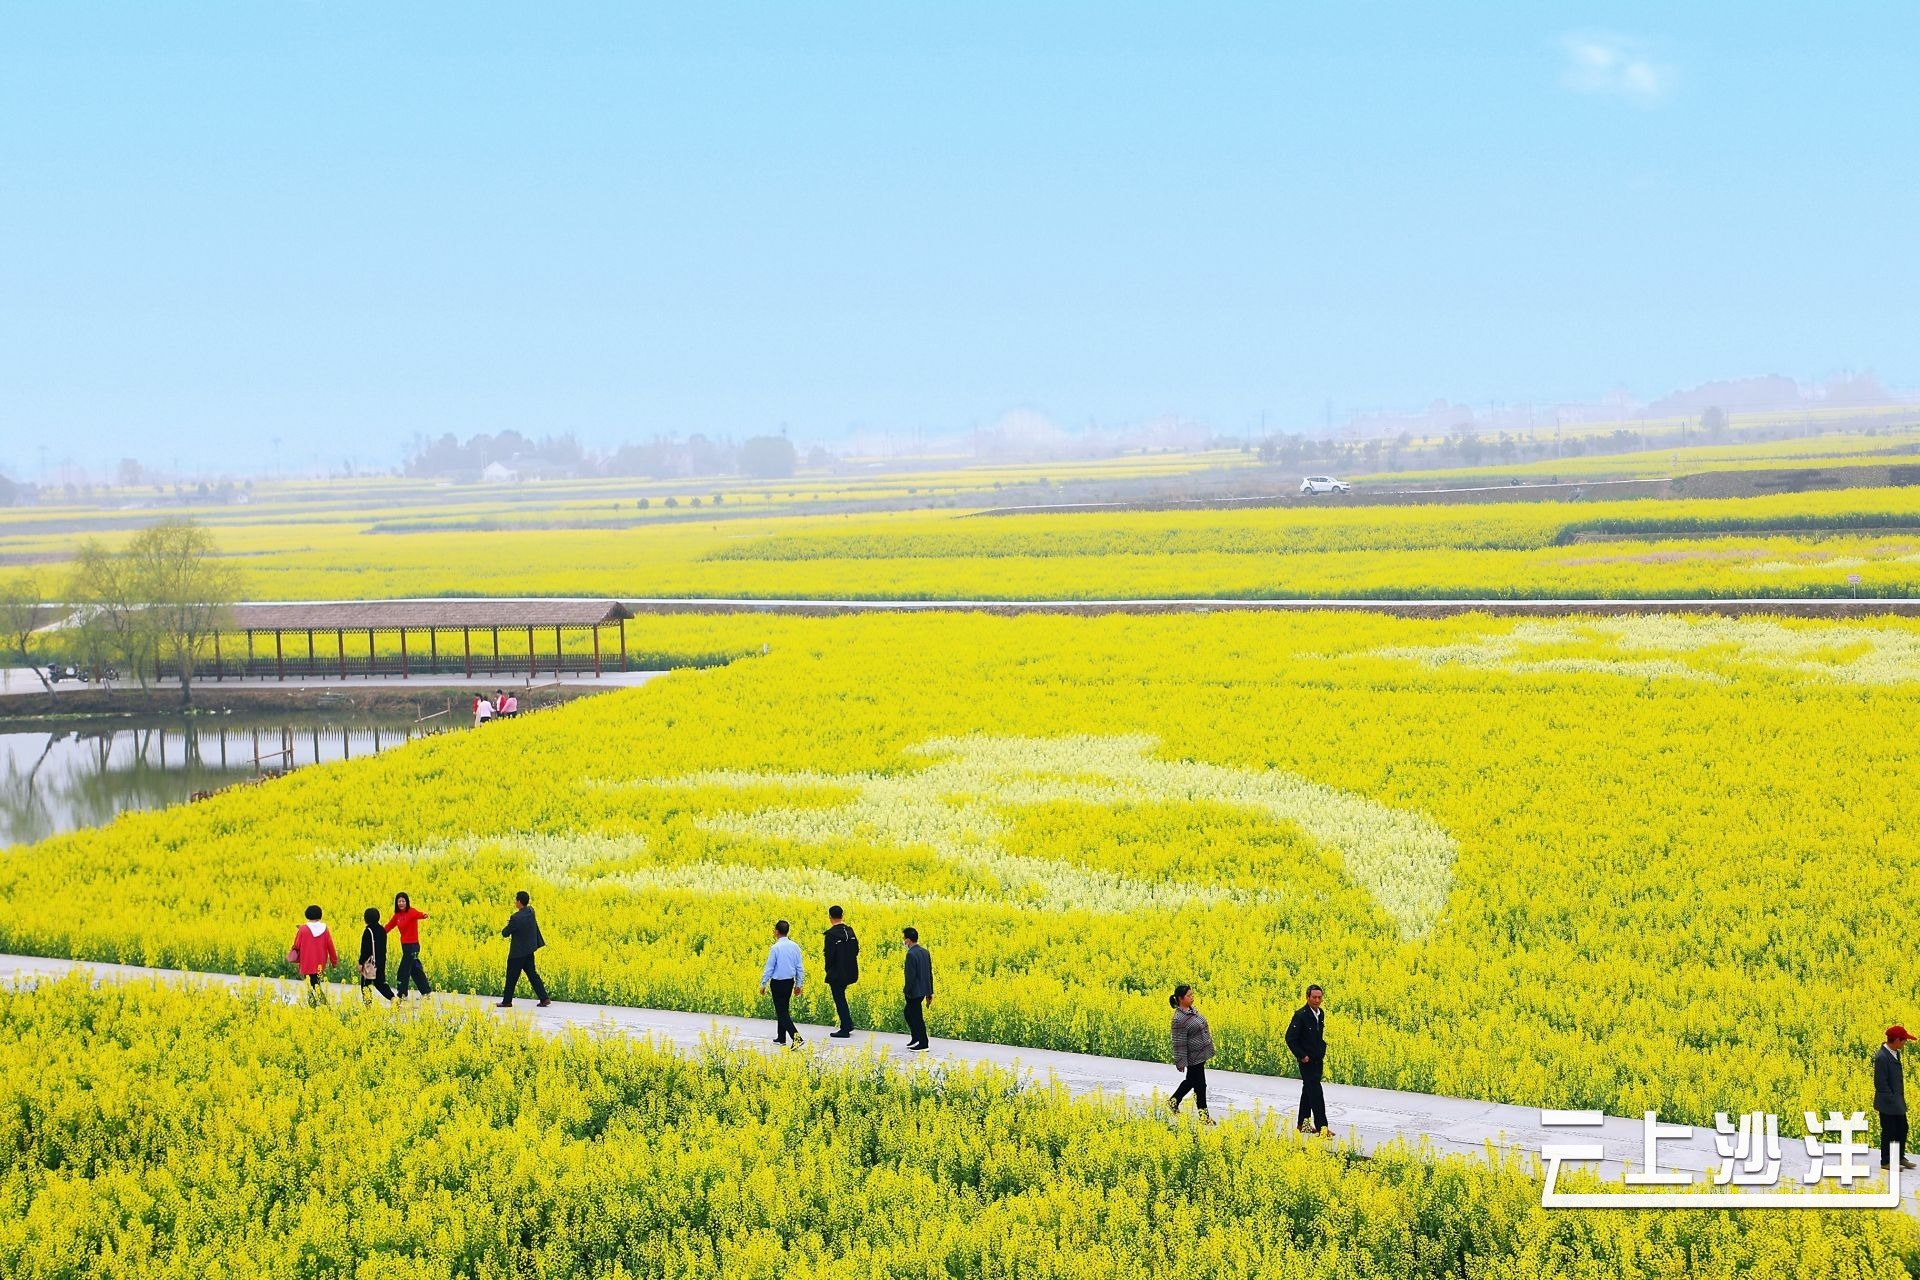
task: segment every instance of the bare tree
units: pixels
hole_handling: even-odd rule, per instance
[[[47,692],[51,693],[53,688],[49,674],[34,660],[33,647],[39,632],[55,620],[58,611],[46,601],[37,575],[29,573],[13,577],[0,586],[0,638],[4,638],[8,657],[33,670]]]
[[[143,607],[156,659],[173,664],[177,672],[183,705],[190,702],[191,686],[200,650],[225,624],[240,588],[239,573],[219,558],[218,550],[206,528],[189,519],[168,519],[135,534],[124,554],[130,564],[132,584]]]

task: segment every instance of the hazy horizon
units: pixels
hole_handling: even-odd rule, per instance
[[[1225,433],[1314,429],[1365,412],[1455,403],[1597,401],[1621,385],[1642,401],[1717,379],[1871,372],[1896,393],[1920,390],[1920,204],[1909,68],[1920,16],[1905,6],[1743,11],[1739,22],[1645,4],[1485,6],[1463,14],[1388,3],[1310,12],[1231,5],[1181,13],[1150,6],[977,6],[926,13],[852,4],[802,13],[725,6],[700,10],[208,6],[160,11],[91,4],[9,11],[0,26],[0,471],[28,480],[66,459],[96,469],[124,455],[178,470],[391,464],[415,434],[572,434],[593,447],[662,435],[955,436],[1020,411],[1073,431],[1177,415]]]

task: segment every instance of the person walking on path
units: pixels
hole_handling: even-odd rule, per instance
[[[790,926],[788,920],[780,919],[774,924],[774,939],[766,960],[760,985],[760,994],[771,994],[776,1016],[776,1044],[789,1044],[797,1048],[802,1042],[802,1036],[791,1018],[790,1005],[792,997],[802,989],[804,978],[804,962],[801,947],[789,937]]]
[[[832,1038],[850,1038],[853,1030],[852,1018],[846,998],[846,988],[858,982],[859,941],[852,928],[843,921],[843,908],[836,904],[828,909],[830,925],[824,936],[824,965],[825,979],[831,992],[839,1022],[838,1029],[830,1034]]]
[[[515,909],[500,934],[509,940],[505,989],[497,1008],[511,1008],[522,973],[528,978],[539,1007],[548,1007],[551,1002],[536,967],[535,952],[545,945],[527,891],[520,891],[515,894]]]
[[[323,913],[319,905],[310,905],[305,912],[305,923],[298,928],[288,954],[288,960],[308,982],[310,1000],[323,1003],[325,999],[321,976],[322,971],[338,963],[339,957],[333,940],[322,918]]]
[[[1198,1115],[1204,1124],[1215,1124],[1208,1111],[1205,1065],[1215,1054],[1208,1022],[1194,1006],[1195,992],[1189,984],[1178,984],[1169,999],[1173,1010],[1171,1027],[1173,1059],[1176,1069],[1184,1073],[1183,1080],[1170,1097],[1168,1109],[1177,1116],[1182,1101],[1190,1092],[1194,1098]]]
[[[1288,1047],[1298,1061],[1302,1083],[1297,1127],[1304,1132],[1330,1133],[1322,1085],[1326,1047],[1324,1027],[1323,990],[1318,984],[1307,987],[1306,1002],[1293,1016],[1285,1036]]]
[[[1881,1130],[1879,1149],[1882,1170],[1889,1169],[1890,1149],[1897,1145],[1900,1151],[1899,1167],[1912,1170],[1916,1164],[1906,1156],[1909,1128],[1901,1053],[1903,1045],[1915,1039],[1902,1025],[1895,1025],[1887,1029],[1885,1041],[1873,1055],[1874,1107],[1879,1117]]]
[[[398,931],[401,944],[402,957],[397,971],[397,987],[399,998],[407,997],[410,980],[423,998],[431,993],[431,988],[420,959],[419,923],[429,918],[428,914],[412,907],[408,893],[397,893],[395,897],[392,915],[383,927],[386,932]]]
[[[928,950],[920,945],[917,929],[908,926],[901,931],[906,947],[904,962],[904,1012],[910,1035],[908,1050],[924,1051],[929,1048],[924,1009],[932,1006],[934,994],[931,959]]]
[[[485,694],[476,695],[474,706],[474,724],[476,728],[494,716],[495,712],[494,707]]]
[[[364,1000],[369,986],[391,1002],[396,995],[386,982],[387,939],[385,931],[381,926],[379,908],[370,906],[364,912],[364,928],[359,950],[358,970]]]

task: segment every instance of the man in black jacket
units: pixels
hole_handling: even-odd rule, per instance
[[[502,936],[509,939],[506,982],[503,998],[496,1007],[510,1008],[522,973],[529,979],[539,1007],[547,1007],[551,1002],[535,964],[535,952],[545,944],[537,923],[528,892],[520,891],[515,894],[516,908],[501,932]]]
[[[919,944],[919,936],[915,928],[909,927],[903,930],[903,939],[906,944],[904,975],[905,1018],[910,1032],[909,1050],[923,1051],[929,1049],[928,1036],[923,1009],[931,1006],[933,999],[933,985],[930,953]]]
[[[839,1028],[829,1035],[833,1038],[850,1038],[853,1028],[852,1018],[846,998],[846,988],[858,982],[859,941],[853,930],[843,922],[843,910],[838,904],[829,908],[830,926],[824,934],[824,972],[839,1019]]]
[[[1881,1131],[1879,1149],[1882,1170],[1889,1168],[1890,1148],[1897,1144],[1900,1149],[1899,1163],[1902,1169],[1915,1168],[1914,1162],[1905,1157],[1909,1133],[1903,1071],[1900,1059],[1903,1045],[1914,1039],[1902,1025],[1894,1025],[1887,1030],[1885,1043],[1876,1051],[1873,1060],[1874,1090],[1874,1108],[1879,1116]]]
[[[1304,1132],[1330,1133],[1322,1086],[1326,1045],[1324,1029],[1323,990],[1318,984],[1307,987],[1305,1005],[1294,1013],[1286,1034],[1286,1042],[1299,1064],[1302,1086],[1297,1126]]]

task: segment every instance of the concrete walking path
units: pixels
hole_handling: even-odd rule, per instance
[[[1612,1183],[1643,1163],[1644,1120],[1608,1116],[1599,1127],[1546,1128],[1539,1108],[1333,1083],[1324,1086],[1330,1121],[1337,1135],[1365,1152],[1397,1140],[1441,1154],[1485,1158],[1491,1149],[1536,1156],[1547,1143],[1603,1143],[1608,1159],[1566,1166],[1596,1172]],[[848,1040],[831,1039],[825,1026],[802,1025],[807,1047],[828,1057],[855,1054],[869,1045],[885,1050],[905,1067],[917,1060],[997,1065],[1039,1081],[1054,1080],[1076,1095],[1094,1093],[1149,1102],[1170,1092],[1182,1077],[1169,1064],[933,1037],[927,1054],[906,1054],[904,1034],[857,1031]],[[540,1010],[524,989],[512,1012],[551,1034],[573,1027],[659,1040],[689,1052],[715,1032],[774,1053],[772,1020],[558,1001]],[[0,984],[14,985],[85,970],[97,980],[187,979],[233,986],[267,981],[283,989],[291,1001],[305,998],[297,981],[0,954]],[[1266,1111],[1290,1126],[1301,1093],[1298,1079],[1210,1070],[1208,1080],[1211,1110],[1217,1115]],[[1696,1188],[1710,1183],[1721,1163],[1712,1129],[1695,1127],[1686,1139],[1662,1138],[1657,1168],[1694,1174]],[[1780,1190],[1796,1190],[1809,1161],[1800,1139],[1782,1137]],[[491,1007],[493,997],[440,993],[434,1000],[469,1008]],[[1910,1178],[1903,1207],[1920,1213],[1920,1190]],[[357,998],[357,985],[334,984],[333,998]],[[1338,1062],[1337,1008],[1332,1058]],[[1864,1161],[1877,1172],[1877,1152]],[[1850,1099],[1837,1100],[1842,1109],[1853,1110]],[[929,1021],[938,1028],[938,1006]]]

